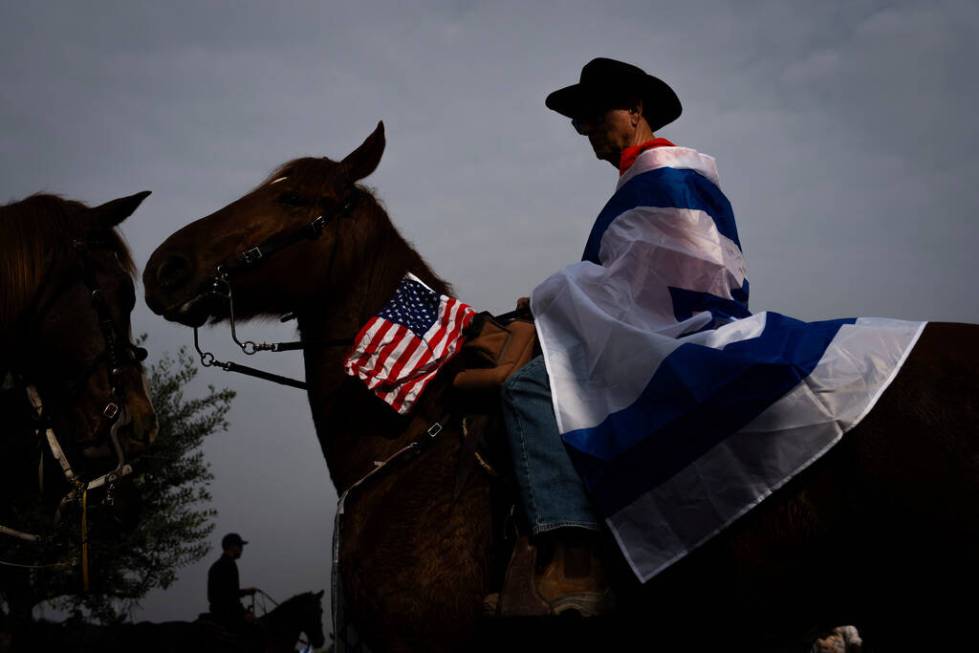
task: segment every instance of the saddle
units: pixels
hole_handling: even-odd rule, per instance
[[[462,355],[467,366],[454,377],[453,386],[458,390],[469,393],[476,392],[498,391],[502,384],[533,357],[537,341],[535,326],[527,314],[518,311],[497,317],[485,312],[478,315],[468,328],[470,334],[462,348]]]

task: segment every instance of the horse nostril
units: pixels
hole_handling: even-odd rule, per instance
[[[168,290],[173,289],[181,285],[190,277],[192,270],[191,262],[186,258],[178,254],[171,254],[161,263],[157,271],[157,279],[161,287]]]
[[[153,444],[158,433],[159,427],[158,421],[155,415],[152,415],[147,418],[143,424],[143,431],[141,434],[142,439],[146,445]]]

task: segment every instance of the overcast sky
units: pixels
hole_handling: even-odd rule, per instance
[[[975,253],[979,240],[979,134],[975,119],[979,98],[979,4],[975,0],[915,2],[482,2],[19,2],[0,0],[0,202],[44,190],[94,204],[149,188],[153,194],[123,228],[140,266],[169,233],[244,194],[282,161],[305,154],[341,159],[384,119],[389,144],[379,169],[369,180],[398,226],[469,304],[501,312],[551,272],[578,258],[592,222],[614,187],[616,174],[561,117],[543,107],[545,94],[577,80],[582,64],[599,55],[632,62],[672,84],[685,106],[681,118],[658,134],[717,157],[722,188],[734,204],[751,282],[753,310],[773,309],[807,320],[855,315],[979,322]],[[312,427],[304,394],[294,390],[204,369],[201,380],[237,389],[230,432],[213,436],[204,448],[216,477],[212,489],[219,514],[211,557],[182,571],[175,586],[147,598],[138,619],[190,619],[206,609],[205,578],[222,532],[238,530],[250,541],[239,564],[243,585],[258,585],[277,598],[328,587],[334,494]],[[140,305],[134,315],[134,331],[148,333],[153,357],[191,343],[191,331],[169,325]],[[266,354],[269,367],[302,375],[298,354]],[[292,336],[291,327],[255,324],[246,330],[253,339]],[[230,357],[224,329],[204,333],[210,346]]]

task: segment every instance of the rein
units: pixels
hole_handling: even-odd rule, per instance
[[[353,337],[318,341],[293,341],[270,343],[241,340],[237,333],[233,294],[231,282],[233,275],[257,267],[275,253],[302,242],[319,239],[329,222],[350,213],[356,203],[356,194],[352,191],[341,207],[328,217],[326,213],[321,214],[309,223],[291,233],[273,235],[258,245],[243,251],[228,263],[217,267],[214,275],[210,279],[207,294],[221,298],[227,302],[231,335],[232,339],[245,355],[251,356],[261,351],[275,352],[296,351],[322,347],[346,346],[353,343]],[[194,327],[194,345],[203,367],[217,367],[225,371],[238,373],[299,389],[308,390],[308,383],[231,361],[220,361],[212,353],[202,349],[199,337],[199,327]],[[337,246],[335,242],[330,258],[331,269],[335,258]],[[295,315],[283,316],[282,321],[286,321]]]

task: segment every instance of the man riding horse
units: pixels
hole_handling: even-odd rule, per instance
[[[530,580],[530,602],[503,588],[498,606],[506,614],[596,613],[609,608],[589,529],[609,530],[639,583],[616,583],[623,635],[675,632],[707,643],[777,630],[783,634],[835,616],[841,599],[876,623],[903,642],[907,620],[925,603],[952,610],[960,601],[943,595],[944,579],[977,571],[974,502],[959,499],[975,496],[974,415],[975,327],[859,318],[806,323],[773,313],[750,314],[743,257],[730,205],[721,192],[713,158],[649,137],[681,111],[672,91],[632,66],[601,59],[586,66],[581,83],[551,96],[549,105],[571,117],[601,157],[626,168],[591,232],[583,257],[535,287],[531,306],[544,358],[509,382],[504,397],[525,507],[537,544],[552,540],[535,575],[536,548],[518,545],[506,581]],[[331,477],[343,501],[335,553],[339,634],[345,618],[379,650],[468,650],[480,637],[483,598],[495,588],[491,475],[461,475],[460,461],[469,461],[466,423],[435,422],[449,407],[449,377],[438,378],[414,416],[398,416],[346,368],[348,338],[384,309],[409,272],[441,296],[452,291],[400,234],[373,193],[359,182],[375,171],[385,150],[383,123],[362,144],[340,160],[306,157],[286,162],[246,195],[175,232],[150,257],[144,278],[150,309],[185,325],[295,314],[303,350],[310,407]],[[856,596],[821,581],[842,568],[859,577],[867,593]],[[556,480],[554,457],[568,456],[575,475]],[[540,421],[554,420],[541,437],[518,414],[529,412]],[[520,395],[523,383],[538,391],[536,402]],[[286,245],[290,255],[256,255]]]
[[[248,624],[254,621],[255,615],[241,604],[240,598],[244,596],[253,596],[257,591],[255,587],[241,588],[236,560],[240,559],[244,546],[248,543],[237,533],[228,533],[222,539],[222,556],[208,568],[207,593],[210,614],[212,618],[227,629],[235,632],[244,630]]]
[[[713,158],[656,137],[654,132],[679,117],[682,104],[668,84],[629,64],[599,57],[583,67],[579,83],[550,93],[545,105],[570,119],[576,132],[587,137],[596,156],[619,169],[618,188],[595,222],[582,258],[538,285],[529,301],[544,352],[508,379],[503,388],[503,407],[520,498],[534,546],[518,541],[500,601],[500,614],[530,616],[572,611],[591,616],[611,610],[612,598],[599,552],[604,521],[636,576],[644,582],[703,543],[819,456],[867,412],[893,377],[924,325],[884,320],[840,320],[807,324],[772,313],[750,314],[744,262],[730,204],[720,190]]]

